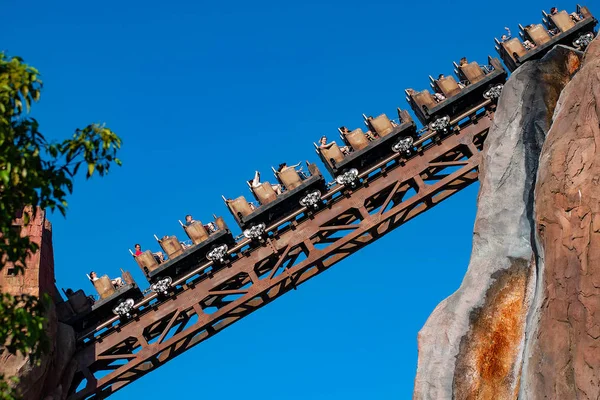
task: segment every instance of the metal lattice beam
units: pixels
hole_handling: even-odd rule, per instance
[[[363,179],[364,184],[354,190],[348,190],[327,202],[322,210],[314,214],[308,214],[299,225],[293,221],[286,230],[266,239],[258,248],[240,252],[231,264],[194,282],[184,284],[179,292],[159,303],[148,305],[142,314],[125,324],[111,328],[84,345],[75,355],[79,365],[69,399],[104,398],[158,367],[338,262],[466,187],[477,180],[481,149],[494,115],[487,111],[474,122],[467,123],[440,142],[432,142],[420,153],[405,162],[396,161],[389,166],[378,170]],[[85,387],[76,391],[83,381]]]

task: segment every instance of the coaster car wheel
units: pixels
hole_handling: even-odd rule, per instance
[[[151,285],[151,290],[155,292],[160,293],[164,295],[168,295],[168,291],[171,286],[172,282],[172,278],[170,277],[166,277],[156,282]]]
[[[121,318],[131,318],[131,313],[133,309],[133,307],[135,303],[133,299],[129,298],[127,299],[121,300],[117,306],[112,310],[114,314],[119,316]]]
[[[584,50],[591,42],[594,38],[594,36],[592,32],[588,32],[582,34],[576,39],[572,42],[573,46],[574,47],[580,50]]]
[[[408,136],[400,139],[392,146],[392,151],[403,154],[408,155],[410,154],[413,147],[414,140],[412,137]]]
[[[247,229],[243,231],[243,235],[247,238],[255,240],[260,240],[265,232],[267,226],[263,223],[259,223],[261,224],[254,225]]]
[[[445,117],[438,118],[434,121],[430,123],[429,124],[428,126],[431,131],[442,132],[443,132],[447,131],[450,125],[450,117],[448,116],[443,116]]]
[[[497,100],[500,96],[504,85],[502,84],[498,84],[492,86],[487,90],[484,92],[483,97],[488,100]]]
[[[340,184],[354,188],[357,185],[358,181],[358,176],[359,174],[357,169],[356,168],[352,168],[351,170],[345,171],[340,175],[336,177],[336,181],[339,185]]]
[[[228,247],[226,244],[221,244],[223,245],[216,246],[206,255],[207,259],[211,261],[220,263],[223,264],[227,255]]]
[[[318,209],[319,205],[321,201],[321,195],[322,195],[320,191],[315,189],[315,190],[308,192],[307,193],[299,202],[301,206],[311,208]]]

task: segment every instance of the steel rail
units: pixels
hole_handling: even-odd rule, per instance
[[[487,99],[481,103],[464,112],[450,121],[449,124],[451,126],[472,115],[481,109],[491,104],[491,100]],[[171,287],[176,287],[196,275],[202,272],[214,264],[214,262],[208,262],[172,282]],[[368,169],[358,175],[358,178],[364,178],[374,171],[403,156],[398,153],[392,155]],[[281,225],[292,220],[299,215],[307,211],[308,207],[303,207],[269,226],[265,231],[269,232]],[[81,337],[82,340],[109,326],[120,319],[117,315],[99,325],[93,330]],[[133,306],[136,310],[158,297],[157,292],[145,297]],[[417,146],[438,135],[439,133],[435,131],[428,130],[429,134],[425,135],[413,143],[413,146]],[[346,187],[343,185],[339,184],[321,197],[321,200],[327,200]],[[228,250],[227,254],[231,254],[240,250],[253,240],[247,239],[237,244],[233,248]]]

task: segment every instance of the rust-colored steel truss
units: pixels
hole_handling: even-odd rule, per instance
[[[211,271],[206,271],[176,288],[172,297],[156,298],[141,308],[131,321],[119,324],[115,323],[87,338],[75,356],[79,365],[68,399],[104,398],[172,359],[331,266],[466,187],[477,180],[482,147],[494,114],[487,110],[464,123],[442,140],[424,141],[419,152],[408,160],[402,160],[400,156],[363,177],[363,183],[353,190],[349,188],[328,199],[321,209],[314,213],[306,212],[267,237],[258,245],[239,250],[225,266]]]

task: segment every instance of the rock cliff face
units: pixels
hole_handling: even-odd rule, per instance
[[[528,327],[529,335],[526,356],[528,361],[523,375],[522,399],[600,399],[600,90],[600,41],[596,40],[589,47],[580,70],[562,93],[557,105],[553,123],[542,150],[535,193],[535,218],[540,258],[540,280],[532,320]]]
[[[600,395],[600,274],[600,214],[600,164],[596,155],[600,139],[600,44],[596,39],[581,64],[582,53],[565,47],[556,47],[541,60],[525,64],[512,75],[505,86],[485,147],[471,261],[460,288],[436,308],[419,334],[419,359],[413,399],[598,399]]]
[[[68,325],[59,322],[54,308],[49,310],[47,330],[51,345],[48,353],[42,357],[40,365],[35,365],[31,363],[28,357],[10,355],[0,352],[0,374],[19,377],[20,381],[17,387],[24,400],[57,400],[65,398],[76,367],[72,358],[75,351],[75,335],[73,329]],[[40,250],[28,260],[26,269],[24,274],[16,276],[0,274],[0,287],[2,291],[15,295],[20,294],[39,295],[46,293],[52,296],[56,302],[58,294],[54,282],[54,267],[51,224],[46,220],[44,211],[38,211],[36,217],[28,226],[23,228],[23,234],[29,236],[31,240],[40,246]]]
[[[419,359],[413,399],[443,400],[448,399],[600,399],[600,156],[600,40],[595,40],[585,55],[566,47],[556,47],[541,60],[527,63],[511,76],[504,88],[493,125],[486,140],[480,177],[481,184],[470,265],[460,288],[436,308],[419,334]],[[64,400],[76,366],[73,356],[75,344],[73,328],[59,322],[53,308],[48,329],[52,347],[39,366],[32,366],[27,358],[0,355],[0,373],[21,378],[20,388],[25,400]],[[49,293],[58,299],[53,280],[51,228],[42,212],[26,232],[41,246],[41,251],[31,259],[25,275],[20,277],[0,276],[2,290],[14,293]]]

